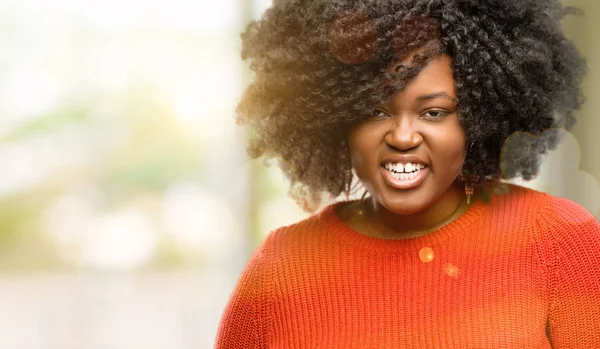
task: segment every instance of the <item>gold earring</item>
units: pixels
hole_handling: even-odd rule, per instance
[[[460,177],[461,179],[465,184],[465,192],[467,200],[467,205],[470,205],[471,198],[474,192],[474,187],[472,181],[468,180],[467,176],[465,174],[461,173]]]

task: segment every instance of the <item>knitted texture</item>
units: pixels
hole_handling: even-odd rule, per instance
[[[440,229],[423,236],[402,240],[387,240],[367,236],[352,230],[337,218],[335,204],[302,222],[273,231],[252,256],[233,291],[220,323],[215,345],[217,349],[284,348],[310,349],[314,348],[507,349],[599,349],[600,343],[600,224],[591,214],[574,202],[513,185],[501,195],[493,195],[490,202],[477,201],[461,216]]]

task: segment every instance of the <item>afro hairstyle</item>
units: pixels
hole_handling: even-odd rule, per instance
[[[562,6],[559,0],[275,0],[259,20],[251,21],[242,35],[242,59],[248,61],[254,77],[237,106],[237,121],[248,130],[248,153],[253,157],[263,156],[268,160],[275,160],[290,182],[290,195],[300,203],[316,202],[325,194],[335,197],[341,194],[351,194],[353,178],[346,141],[348,130],[369,117],[373,109],[393,96],[432,59],[446,53],[452,58],[460,122],[465,131],[469,148],[463,167],[464,173],[479,179],[477,187],[498,180],[520,177],[526,180],[536,177],[541,161],[541,156],[558,144],[558,132],[548,132],[520,149],[502,150],[503,143],[515,132],[526,132],[537,137],[547,130],[559,128],[571,129],[575,121],[575,113],[583,103],[581,83],[585,73],[585,62],[572,42],[565,38],[559,22],[566,14],[579,14],[577,9]],[[390,68],[398,61],[417,51],[409,68],[397,72]]]

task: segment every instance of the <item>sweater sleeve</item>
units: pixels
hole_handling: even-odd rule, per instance
[[[553,349],[600,348],[600,225],[597,219],[578,204],[566,199],[552,197],[548,204],[537,217],[538,223],[542,230],[543,235],[547,237],[544,249],[546,257],[549,297],[548,335]]]
[[[268,243],[268,237],[255,251],[241,274],[225,308],[218,329],[214,349],[261,349],[267,347],[269,332],[271,308],[269,270],[269,254]]]

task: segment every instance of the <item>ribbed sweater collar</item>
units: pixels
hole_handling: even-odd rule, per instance
[[[453,236],[462,232],[468,231],[489,206],[481,200],[475,200],[464,213],[452,221],[434,231],[422,236],[405,239],[387,239],[368,236],[360,233],[352,229],[341,220],[336,213],[338,208],[346,202],[338,202],[324,208],[319,214],[318,219],[322,221],[329,232],[342,242],[358,248],[376,251],[403,252],[418,251],[424,247],[431,247],[440,245]]]

